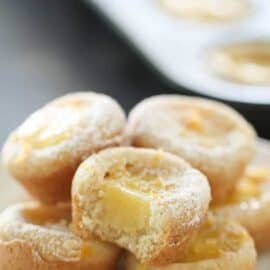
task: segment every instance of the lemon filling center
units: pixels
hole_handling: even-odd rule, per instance
[[[44,135],[43,132],[45,129],[45,127],[44,127],[37,132],[32,134],[32,135],[25,137],[24,143],[30,145],[31,147],[38,148],[43,148],[56,145],[62,142],[68,138],[69,137],[69,133],[67,130],[65,131],[60,132],[56,134],[48,135]]]
[[[29,155],[32,149],[43,149],[47,147],[52,147],[60,144],[67,140],[71,138],[73,127],[78,125],[83,126],[84,124],[80,117],[86,110],[90,105],[90,101],[80,100],[74,100],[76,99],[68,101],[58,101],[53,107],[48,110],[47,114],[40,112],[32,115],[29,120],[25,122],[16,135],[15,139],[19,142],[21,147],[16,160],[18,163],[24,161]]]
[[[269,67],[270,65],[270,44],[257,42],[253,42],[255,43],[240,44],[235,46],[236,47],[229,48],[229,50],[228,51],[232,59],[236,62],[240,64],[255,65],[265,67]]]
[[[71,221],[71,218],[70,209],[68,208],[59,209],[54,211],[49,207],[49,208],[44,207],[42,208],[29,208],[23,209],[22,213],[22,217],[26,223],[41,226],[41,227],[53,230],[62,231],[69,231],[69,225]]]
[[[263,190],[262,184],[264,184],[268,179],[269,172],[268,169],[261,167],[257,167],[255,168],[249,168],[245,173],[245,174],[240,180],[234,191],[222,202],[220,204],[222,205],[239,203],[240,202],[246,201],[252,198],[258,198],[262,193],[262,188]]]
[[[203,147],[210,148],[215,147],[225,136],[227,134],[234,129],[234,124],[227,120],[222,122],[220,125],[220,120],[215,113],[209,110],[205,109],[192,109],[187,107],[182,110],[181,115],[176,116],[180,125],[180,129],[179,134],[182,138],[186,138],[189,142],[193,142]]]
[[[226,224],[226,222],[214,222],[210,219],[205,222],[205,223],[194,238],[189,248],[185,257],[182,262],[190,262],[203,260],[215,258],[222,256],[224,253],[229,252],[237,251],[246,237],[247,235],[245,231],[241,231],[237,230],[232,226],[230,224]]]
[[[153,196],[159,196],[160,189],[165,188],[171,188],[171,186],[166,186],[162,181],[161,177],[157,175],[157,173],[153,171],[144,171],[134,166],[128,166],[124,168],[115,168],[110,170],[105,176],[105,180],[102,189],[103,196],[102,197],[102,204],[103,208],[101,220],[116,229],[121,229],[125,232],[140,232],[147,229],[149,226],[151,207],[150,201]]]
[[[138,231],[143,230],[148,227],[149,223],[150,210],[150,206],[149,197],[133,190],[123,187],[114,183],[107,183],[103,186],[102,190],[104,194],[102,201],[104,207],[102,215],[102,219],[106,224],[110,224],[113,228],[118,229],[118,228],[123,230],[126,232],[134,232]]]
[[[82,244],[80,252],[81,252],[80,257],[81,260],[83,260],[93,257],[94,251],[93,245],[91,243],[84,241]]]
[[[220,221],[214,220],[211,215],[202,226],[195,236],[193,238],[191,243],[186,252],[186,254],[182,260],[175,263],[177,266],[177,263],[181,264],[213,259],[223,256],[226,252],[234,252],[238,251],[242,244],[248,236],[245,230],[242,230],[227,222],[219,220]],[[128,262],[128,269],[141,270],[149,270],[148,266],[144,264],[140,264],[133,256],[130,256]]]

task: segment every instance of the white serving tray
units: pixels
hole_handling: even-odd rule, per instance
[[[249,16],[244,19],[228,23],[222,23],[214,24],[189,21],[171,16],[161,8],[157,0],[87,0],[106,16],[113,25],[124,34],[124,35],[160,73],[164,75],[170,81],[179,86],[183,86],[195,92],[225,100],[232,101],[255,104],[270,104],[270,86],[250,86],[227,81],[221,79],[212,74],[207,68],[205,58],[207,49],[217,44],[221,44],[230,40],[245,40],[261,38],[270,38],[270,0],[250,0],[252,4],[252,10]]]
[[[10,204],[21,201],[30,200],[30,197],[26,193],[21,187],[21,186],[14,181],[6,172],[0,164],[0,211],[1,211]],[[258,142],[257,153],[254,163],[264,164],[269,167],[270,161],[270,141],[260,139]],[[269,252],[259,256],[257,270],[270,270],[270,250]]]

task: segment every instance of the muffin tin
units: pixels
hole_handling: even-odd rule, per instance
[[[270,85],[260,86],[243,84],[223,79],[217,76],[211,71],[207,60],[207,56],[210,49],[217,46],[230,43],[242,41],[261,40],[270,40],[270,0],[264,0],[257,1],[251,0],[251,9],[247,16],[239,19],[225,22],[209,23],[185,19],[178,17],[172,15],[162,8],[158,0],[151,0],[147,1],[143,0],[130,1],[116,0],[86,0],[96,7],[117,29],[121,31],[124,35],[160,73],[177,86],[182,86],[195,92],[212,97],[229,101],[251,104],[255,104],[270,105]]]

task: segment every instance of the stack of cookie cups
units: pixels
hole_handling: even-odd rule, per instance
[[[123,110],[113,99],[104,95],[92,93],[75,93],[55,100],[33,114],[14,132],[10,135],[3,149],[3,160],[10,173],[23,184],[36,201],[12,205],[0,215],[0,270],[28,269],[37,270],[115,269],[138,270],[199,270],[210,269],[253,270],[256,264],[256,250],[252,237],[260,250],[270,247],[270,238],[263,237],[270,227],[270,216],[267,198],[270,179],[268,172],[263,168],[254,168],[250,164],[255,152],[256,133],[248,122],[232,109],[223,104],[202,99],[179,96],[159,96],[146,99],[137,105],[131,112],[127,122]]]
[[[259,165],[255,167],[252,163],[256,150],[256,133],[251,125],[233,109],[221,103],[199,98],[195,98],[177,95],[161,95],[146,99],[135,106],[129,115],[127,131],[131,139],[131,144],[136,147],[150,148],[164,150],[184,159],[195,168],[202,172],[207,178],[211,187],[212,199],[207,217],[196,233],[186,250],[184,257],[178,261],[160,268],[143,263],[131,255],[127,255],[126,263],[126,269],[134,270],[141,269],[168,269],[172,270],[193,269],[255,269],[256,257],[253,240],[259,252],[270,247],[270,239],[266,233],[270,228],[270,213],[269,209],[270,191],[269,187],[270,177],[268,170]]]

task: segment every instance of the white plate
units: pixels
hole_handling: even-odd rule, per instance
[[[2,210],[9,205],[15,202],[22,201],[31,199],[26,193],[5,171],[0,164],[0,191],[1,189],[0,196],[0,210]],[[254,162],[257,163],[257,162],[265,164],[269,167],[270,159],[270,141],[260,139],[258,143],[258,152]],[[270,270],[270,252],[269,252],[259,256],[257,270]]]
[[[134,0],[130,1],[122,0],[87,0],[102,12],[155,67],[161,73],[176,85],[183,86],[196,92],[210,96],[226,100],[257,104],[270,104],[270,86],[250,86],[227,81],[220,79],[209,72],[206,66],[204,57],[208,48],[214,45],[232,40],[256,39],[257,38],[270,37],[270,0],[251,0],[253,7],[251,15],[244,19],[236,22],[217,24],[211,24],[188,21],[173,17],[167,14],[159,5],[157,0]]]

